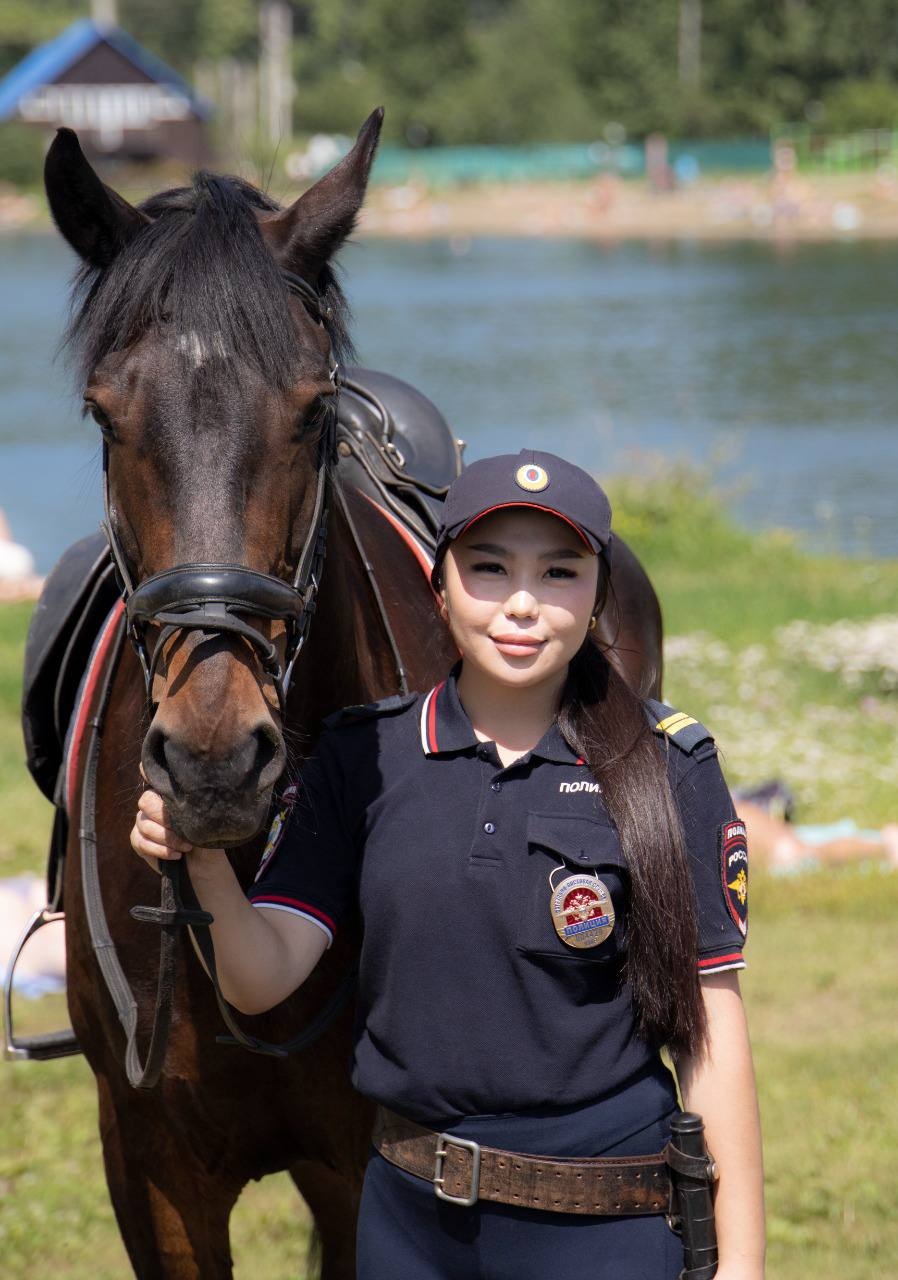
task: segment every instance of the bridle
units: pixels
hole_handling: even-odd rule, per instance
[[[325,558],[327,525],[332,493],[331,471],[336,460],[337,403],[329,403],[319,446],[314,510],[292,582],[244,566],[225,563],[184,563],[157,573],[135,586],[115,530],[109,500],[107,447],[103,451],[104,527],[125,605],[126,631],[142,665],[151,715],[153,711],[152,688],[156,666],[167,639],[184,629],[235,635],[249,642],[275,686],[283,718],[294,667],[307,635],[315,607]],[[358,963],[352,965],[311,1021],[284,1044],[272,1044],[242,1030],[220,989],[208,927],[214,920],[199,904],[182,861],[161,862],[161,901],[159,907],[134,906],[131,918],[160,927],[160,944],[156,999],[148,1045],[143,1059],[138,1047],[138,1005],[118,957],[105,915],[97,854],[96,792],[103,729],[125,631],[120,630],[105,670],[90,730],[82,783],[80,829],[82,885],[92,949],[126,1037],[125,1070],[133,1087],[152,1088],[162,1071],[172,1018],[179,930],[187,927],[195,940],[211,980],[219,1008],[230,1035],[218,1037],[220,1043],[239,1044],[252,1051],[278,1057],[307,1048],[321,1036],[354,993]],[[285,285],[323,327],[330,315],[322,298],[306,281],[284,270]],[[286,654],[282,664],[274,646],[243,614],[281,619],[287,626]],[[146,644],[146,630],[151,623],[163,626],[151,655]],[[332,356],[330,374],[337,400],[340,370]],[[394,653],[398,655],[383,605],[377,596]]]
[[[282,720],[286,715],[286,701],[295,665],[307,637],[317,599],[324,564],[331,493],[331,471],[336,460],[337,410],[341,371],[331,355],[330,379],[336,391],[327,400],[317,460],[314,507],[292,582],[239,564],[186,562],[161,571],[135,585],[112,519],[108,472],[108,444],[103,443],[103,497],[105,517],[103,528],[115,566],[125,609],[127,633],[141,663],[151,715],[154,709],[152,689],[158,663],[168,641],[179,632],[192,630],[237,636],[250,644],[275,688]],[[318,324],[325,328],[331,310],[313,287],[292,272],[281,271],[287,290],[298,298]],[[281,620],[286,624],[286,645],[283,663],[274,644],[243,615]],[[153,624],[163,627],[151,654],[147,641],[147,628]]]

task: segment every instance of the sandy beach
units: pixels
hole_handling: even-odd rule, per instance
[[[701,180],[679,190],[655,192],[643,181],[603,176],[589,182],[492,184],[434,190],[412,183],[399,187],[373,189],[369,194],[360,225],[363,234],[383,236],[573,236],[612,241],[623,239],[693,239],[824,240],[838,238],[893,238],[898,235],[898,174],[884,173],[829,177],[790,175],[725,177]]]

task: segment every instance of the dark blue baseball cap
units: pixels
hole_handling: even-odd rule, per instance
[[[516,455],[499,455],[472,462],[449,487],[437,536],[433,579],[435,583],[448,545],[474,522],[495,511],[511,507],[527,507],[554,515],[570,524],[578,533],[591,551],[609,558],[611,539],[611,505],[605,492],[585,470],[553,454],[534,450],[523,450]]]

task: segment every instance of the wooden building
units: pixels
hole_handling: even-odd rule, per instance
[[[50,131],[64,125],[77,131],[84,150],[95,155],[133,160],[176,159],[194,167],[209,162],[211,145],[207,126],[214,108],[169,67],[117,26],[86,19],[75,23],[54,39],[34,49],[0,82],[0,121],[17,121]]]

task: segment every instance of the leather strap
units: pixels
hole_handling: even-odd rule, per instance
[[[126,1074],[134,1088],[152,1088],[161,1073],[171,1020],[177,956],[175,929],[168,924],[161,930],[156,1001],[150,1040],[145,1059],[141,1060],[138,1044],[138,1006],[131,987],[119,961],[104,909],[97,856],[96,807],[96,784],[103,726],[125,634],[125,625],[119,624],[112,653],[106,666],[96,712],[90,721],[91,733],[83,777],[80,836],[82,884],[88,927],[94,954],[126,1037]],[[176,907],[170,867],[180,865],[162,863],[161,910],[170,911]]]
[[[367,575],[370,588],[375,600],[383,630],[390,647],[398,680],[400,694],[405,696],[409,691],[408,681],[401,654],[373,567],[363,545],[355,523],[352,517],[342,488],[337,486],[336,493],[337,501],[361,563]]]
[[[671,1187],[666,1151],[650,1156],[578,1159],[540,1157],[489,1148],[431,1131],[380,1107],[373,1136],[374,1146],[391,1164],[434,1184],[437,1196],[462,1204],[474,1204],[478,1199],[553,1212],[573,1214],[642,1216],[670,1213]]]

